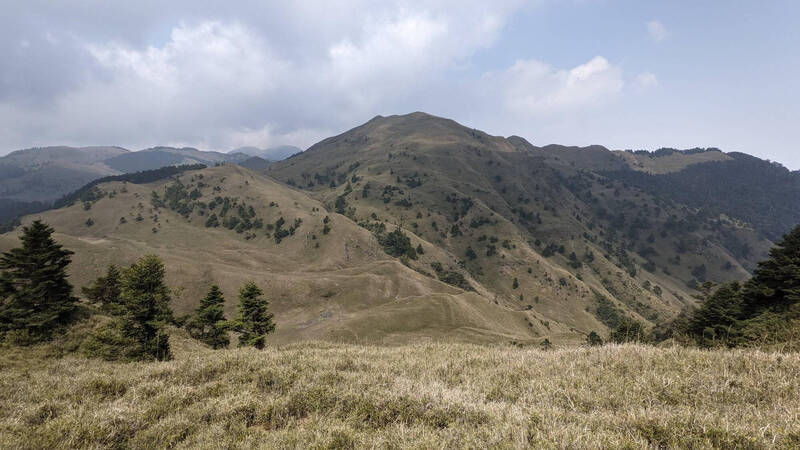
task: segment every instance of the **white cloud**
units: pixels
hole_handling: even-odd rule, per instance
[[[669,34],[664,25],[660,21],[654,20],[646,23],[647,30],[649,35],[652,40],[656,42],[660,42],[664,40]]]
[[[412,8],[405,1],[378,3],[359,0],[331,9],[327,4],[285,3],[270,8],[269,26],[246,20],[181,20],[159,40],[138,40],[122,37],[113,41],[73,37],[89,65],[77,82],[56,93],[45,107],[0,101],[0,144],[7,147],[56,144],[114,144],[137,148],[158,144],[187,145],[223,150],[244,145],[266,146],[291,144],[303,147],[380,114],[392,114],[423,110],[472,122],[477,126],[491,126],[492,120],[511,122],[535,113],[539,119],[599,108],[622,92],[625,85],[622,69],[599,56],[572,68],[559,68],[535,59],[520,60],[505,70],[482,75],[472,65],[475,52],[494,46],[512,14],[523,6],[516,0],[489,3],[475,0],[434,0]],[[633,79],[634,85],[653,85],[654,77]]]
[[[224,24],[217,22],[204,22],[194,26],[182,24],[172,30],[169,41],[162,47],[149,47],[139,50],[118,44],[91,44],[86,47],[100,65],[110,70],[114,77],[113,82],[134,82],[143,84],[146,89],[159,89],[170,95],[191,95],[194,102],[205,100],[208,95],[212,101],[219,100],[219,95],[229,96],[260,95],[274,87],[278,76],[288,68],[289,64],[274,57],[255,34],[240,24]]]
[[[290,77],[291,64],[275,56],[259,36],[243,25],[236,23],[202,22],[194,25],[181,24],[172,30],[168,41],[160,47],[135,48],[121,43],[87,44],[86,48],[103,71],[102,75],[87,80],[82,86],[59,97],[54,106],[53,126],[69,137],[86,135],[112,143],[121,136],[138,136],[142,145],[159,142],[205,144],[213,147],[226,146],[230,128],[255,126],[261,121],[249,116],[275,97],[278,91]]]
[[[637,88],[642,89],[646,89],[658,86],[659,82],[657,76],[650,72],[643,72],[637,75],[634,82]]]
[[[413,5],[401,0],[377,3],[358,0],[333,7],[327,2],[270,5],[268,14],[240,13],[237,20],[185,20],[177,23],[160,41],[130,39],[132,31],[119,22],[119,38],[111,41],[70,34],[87,65],[75,84],[48,98],[47,109],[0,101],[0,123],[22,123],[22,127],[0,137],[0,145],[11,147],[56,143],[79,144],[109,143],[137,147],[158,144],[186,144],[222,149],[240,145],[311,144],[317,139],[379,114],[403,112],[409,109],[425,109],[430,103],[416,105],[411,99],[422,99],[452,73],[469,66],[469,58],[476,50],[493,45],[511,15],[523,5],[520,0],[504,0],[490,4],[475,0],[436,0]],[[223,16],[217,10],[210,17]],[[197,4],[201,11],[210,6]]]
[[[586,63],[570,69],[559,69],[540,61],[532,60],[520,60],[504,72],[489,75],[488,80],[501,89],[505,104],[511,110],[518,113],[534,113],[538,114],[589,106],[598,103],[622,91],[624,84],[621,69],[611,64],[601,56],[596,56]]]

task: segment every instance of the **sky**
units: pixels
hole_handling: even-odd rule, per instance
[[[242,146],[294,145],[305,148],[322,139],[356,126],[376,116],[426,111],[499,136],[520,135],[534,144],[601,145],[614,149],[641,149],[711,147],[748,153],[800,170],[800,2],[793,0],[747,1],[564,0],[296,1],[221,1],[0,0],[0,154],[23,148],[50,145],[115,145],[136,149],[159,145],[195,146],[202,149],[226,151]]]

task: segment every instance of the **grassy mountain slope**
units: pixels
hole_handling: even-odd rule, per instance
[[[83,287],[103,272],[109,263],[129,264],[148,252],[162,256],[168,269],[168,283],[178,291],[171,304],[177,315],[190,313],[212,282],[220,285],[227,297],[227,316],[235,315],[236,291],[243,282],[253,279],[265,290],[279,325],[275,342],[315,339],[380,342],[401,342],[421,337],[436,338],[450,336],[469,341],[530,340],[549,330],[542,326],[532,327],[533,313],[509,311],[479,293],[464,291],[417,272],[384,253],[373,234],[341,215],[326,211],[322,204],[303,193],[241,167],[229,165],[184,173],[180,180],[170,179],[143,185],[119,182],[100,184],[88,209],[85,202],[25,218],[24,224],[38,216],[56,229],[56,238],[75,253],[71,273],[72,283]],[[446,253],[431,246],[421,260],[455,265]],[[0,245],[4,250],[16,245],[16,232],[0,236]],[[330,232],[324,233],[326,215]]]
[[[605,148],[534,147],[520,138],[497,138],[421,112],[404,116],[380,117],[341,135],[324,140],[303,153],[271,166],[268,174],[303,189],[330,207],[372,230],[380,224],[401,226],[418,238],[450,254],[457,263],[449,268],[472,278],[477,289],[512,310],[531,310],[577,330],[603,329],[627,315],[652,324],[667,319],[690,302],[696,282],[745,278],[770,243],[742,222],[678,204],[583,167],[595,166],[603,170],[625,167],[625,162]],[[431,271],[424,262],[410,261],[412,268]]]

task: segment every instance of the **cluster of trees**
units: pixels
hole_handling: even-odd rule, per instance
[[[469,283],[461,273],[453,270],[446,270],[440,262],[434,262],[430,264],[434,270],[439,280],[446,283],[468,291],[475,291],[474,287]]]
[[[673,325],[674,331],[691,336],[700,346],[736,346],[800,341],[800,226],[798,226],[772,248],[768,259],[759,263],[751,278],[744,283],[732,282],[713,288],[707,283],[702,305],[691,314],[681,316]]]
[[[626,343],[642,343],[651,342],[653,338],[652,334],[648,333],[642,323],[634,319],[624,317],[619,319],[617,323],[611,330],[607,340],[608,342],[621,344]],[[603,345],[606,341],[595,331],[591,331],[586,337],[586,344],[593,346]]]
[[[162,197],[153,190],[151,197],[151,205],[155,208],[167,208],[187,218],[195,211],[201,216],[208,216],[204,222],[205,226],[210,228],[223,227],[241,234],[254,229],[259,230],[265,227],[263,219],[257,215],[254,207],[236,197],[216,196],[207,202],[201,201],[204,196],[201,189],[210,186],[202,181],[185,185],[181,180],[176,178],[172,183],[166,186]],[[215,186],[211,189],[215,192],[222,191],[220,186]],[[196,177],[202,180],[204,175],[200,174]],[[191,181],[196,180],[193,176]],[[272,227],[267,225],[268,230]]]
[[[418,257],[418,249],[422,249],[420,245],[415,249],[412,244],[409,237],[398,226],[394,231],[387,233],[380,230],[375,232],[375,236],[385,252],[389,255],[395,257],[405,257],[409,259],[416,260]]]
[[[621,315],[607,299],[597,296],[597,318],[611,328],[608,340],[615,343],[636,342],[658,342],[672,338],[679,342],[707,347],[773,346],[778,345],[790,350],[800,349],[800,225],[773,246],[768,259],[759,263],[751,278],[744,282],[732,282],[720,285],[708,282],[699,287],[702,293],[699,297],[702,302],[699,308],[682,312],[670,323],[647,332],[642,323]],[[603,345],[603,339],[593,330],[586,338],[589,345]]]
[[[653,175],[646,172],[629,169],[603,173],[604,175],[659,197],[705,211],[711,216],[719,216],[719,212],[748,222],[770,239],[777,240],[800,221],[800,176],[777,164],[741,153],[730,153],[731,160],[690,165],[682,170],[666,174]]]
[[[89,301],[111,316],[112,320],[86,340],[82,346],[85,353],[108,359],[141,360],[151,359],[164,360],[170,358],[169,342],[165,329],[166,324],[178,325],[169,306],[170,292],[164,281],[165,270],[162,261],[155,255],[147,255],[124,271],[110,265],[105,276],[100,277],[90,286],[82,290]],[[185,321],[185,328],[191,336],[215,349],[226,348],[230,344],[229,331],[239,332],[239,346],[253,346],[260,349],[264,347],[267,334],[274,331],[273,315],[268,310],[269,305],[260,288],[251,281],[242,286],[239,293],[238,316],[233,320],[226,320],[223,308],[226,301],[218,285],[212,285],[193,315]]]
[[[55,201],[51,209],[58,209],[73,204],[77,201],[80,201],[87,191],[91,190],[96,186],[100,184],[115,181],[120,181],[129,182],[135,184],[145,184],[176,175],[184,172],[204,169],[207,167],[202,164],[193,164],[195,165],[166,166],[159,169],[147,170],[104,177],[94,180],[75,191]]]
[[[233,320],[226,320],[223,309],[225,300],[221,291],[217,285],[212,285],[208,293],[201,301],[192,318],[187,322],[185,327],[191,336],[205,343],[215,349],[225,348],[230,344],[228,332],[235,331],[239,333],[238,346],[251,346],[261,349],[265,346],[267,334],[274,332],[273,314],[269,312],[268,302],[263,296],[263,292],[254,282],[247,282],[241,288],[239,292],[238,316]]]
[[[101,277],[83,291],[90,301],[99,305],[100,309],[108,313],[112,318],[85,340],[80,347],[85,353],[102,357],[106,359],[139,360],[166,360],[171,359],[169,339],[165,329],[166,324],[174,323],[174,317],[169,306],[170,292],[164,281],[165,269],[161,260],[156,255],[148,255],[121,271],[114,267],[110,267],[105,277]]]
[[[125,269],[109,266],[107,272],[82,290],[83,295],[106,316],[107,320],[80,344],[80,348],[84,353],[106,359],[133,360],[166,360],[172,358],[166,325],[178,325],[169,306],[170,290],[165,283],[165,266],[158,256],[148,255]],[[67,278],[66,269],[70,263],[72,252],[65,249],[52,238],[53,229],[39,220],[22,230],[22,247],[10,250],[0,257],[0,339],[11,344],[26,345],[50,339],[56,334],[63,333],[73,320],[79,303]],[[216,349],[229,346],[229,331],[239,332],[239,346],[264,347],[267,334],[274,331],[275,325],[262,291],[251,281],[240,288],[237,318],[226,321],[223,309],[225,299],[216,284],[212,287],[186,325],[190,335]]]

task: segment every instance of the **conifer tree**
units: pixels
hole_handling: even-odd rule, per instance
[[[10,332],[25,335],[24,340],[17,336],[18,342],[33,342],[51,337],[53,331],[66,323],[76,306],[77,299],[72,294],[72,285],[67,281],[66,268],[70,263],[72,252],[65,249],[52,238],[53,228],[38,220],[23,229],[22,246],[3,253],[0,259],[0,334],[5,335]]]
[[[743,315],[750,317],[768,310],[779,312],[785,311],[794,304],[800,302],[800,225],[786,235],[770,250],[768,259],[759,263],[752,278],[745,284],[744,295]]]
[[[191,336],[205,343],[215,349],[224,348],[229,345],[228,326],[223,309],[225,301],[222,293],[217,285],[212,285],[208,293],[201,301],[199,307],[195,310],[195,315],[186,326],[187,330]]]
[[[587,335],[586,339],[586,343],[591,346],[598,346],[603,345],[603,340],[601,336],[594,331],[592,331]]]
[[[233,328],[240,333],[238,346],[253,346],[259,349],[263,348],[265,344],[266,334],[273,332],[276,325],[272,322],[273,314],[268,311],[268,301],[262,297],[263,293],[259,287],[252,282],[248,282],[240,289],[239,296],[238,315]]]
[[[100,305],[101,310],[109,314],[118,316],[124,314],[125,309],[120,299],[121,283],[121,277],[122,273],[119,268],[112,264],[108,266],[107,272],[105,276],[98,277],[90,286],[82,288],[82,292],[90,302],[95,303]]]
[[[742,316],[742,303],[741,288],[738,282],[732,282],[721,286],[714,292],[709,291],[704,295],[702,304],[699,309],[695,311],[692,317],[688,322],[688,332],[695,336],[699,344],[707,346],[723,343],[733,346],[733,340],[738,334],[739,321]]]
[[[645,332],[643,324],[635,319],[623,318],[618,326],[611,331],[609,335],[609,341],[617,343],[642,342],[645,340]]]
[[[166,323],[173,321],[173,316],[168,304],[170,300],[169,290],[164,283],[165,268],[158,255],[146,255],[125,271],[122,278],[120,298],[125,308],[122,324],[123,334],[134,342],[136,346],[135,352],[142,358],[154,358],[160,360],[166,360],[171,358],[168,337],[163,329]]]

